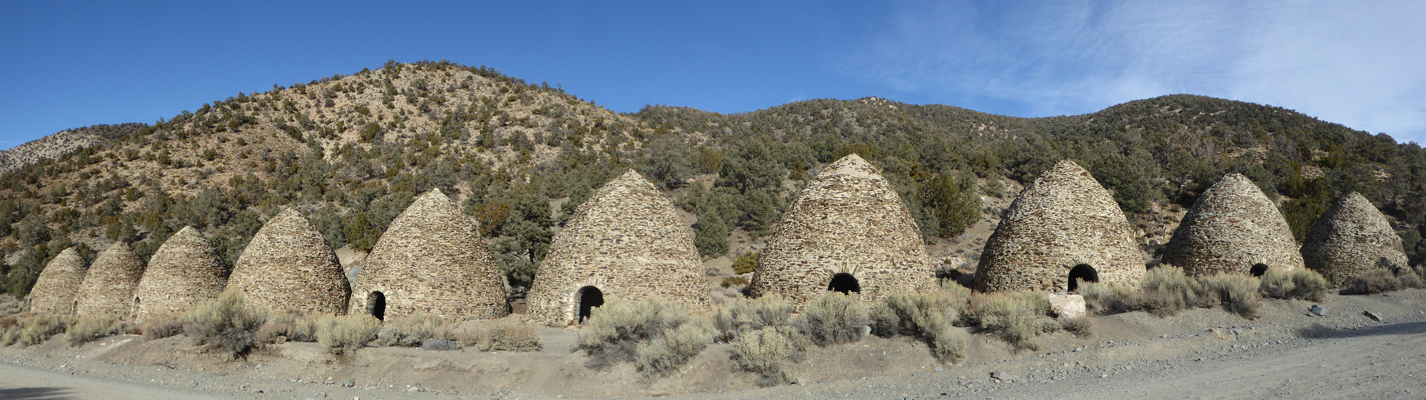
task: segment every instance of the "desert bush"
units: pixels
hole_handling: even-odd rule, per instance
[[[295,329],[296,319],[291,314],[279,312],[268,313],[267,319],[254,335],[258,342],[264,344],[275,344],[289,339]]]
[[[861,339],[864,327],[868,326],[869,320],[865,307],[861,303],[857,294],[848,295],[829,291],[806,305],[798,318],[793,321],[793,326],[819,346],[855,342]]]
[[[1228,311],[1250,319],[1259,317],[1261,313],[1261,298],[1258,291],[1261,284],[1257,278],[1249,276],[1230,274],[1219,274],[1197,278],[1208,295],[1216,295],[1220,304]]]
[[[740,254],[733,262],[732,267],[735,273],[740,275],[749,273],[755,271],[759,256],[759,252],[749,252]]]
[[[0,318],[0,333],[18,324],[18,315],[7,315]]]
[[[1081,280],[1078,284],[1078,293],[1085,299],[1087,308],[1092,312],[1106,313],[1127,311],[1128,307],[1123,301],[1134,293],[1134,288],[1112,283],[1085,282]]]
[[[325,318],[331,317],[331,315],[309,315],[307,316],[295,318],[293,322],[293,329],[288,332],[287,340],[298,342],[318,342],[317,334],[319,322]]]
[[[685,337],[669,339],[679,328],[692,320],[688,309],[675,304],[666,304],[660,299],[652,297],[636,303],[612,302],[594,310],[588,326],[581,332],[576,350],[584,350],[589,357],[587,364],[590,368],[601,369],[620,362],[638,361],[638,355],[642,348],[650,346],[673,346],[667,341],[672,340],[682,348],[701,350],[703,346],[693,346],[680,341],[697,338],[691,333],[684,331]],[[680,367],[669,363],[676,361],[685,361],[694,354],[671,356],[655,361],[657,349],[642,350],[647,353],[645,361],[650,363],[644,372],[649,375],[670,373]],[[670,347],[670,351],[680,350]]]
[[[720,282],[720,286],[724,288],[743,286],[747,286],[749,283],[748,279],[738,276],[734,276],[730,277],[726,277]]]
[[[662,337],[652,341],[647,345],[638,347],[634,361],[637,370],[647,375],[667,376],[675,372],[692,358],[698,354],[712,342],[714,334],[711,324],[704,319],[694,319],[667,333]]]
[[[154,321],[146,323],[140,325],[140,330],[145,340],[155,340],[175,336],[183,333],[183,321],[181,318],[169,315],[165,315],[154,318]]]
[[[971,297],[962,320],[968,323],[976,324],[986,331],[994,334],[1018,349],[1027,349],[1034,350],[1040,348],[1034,338],[1050,327],[1049,320],[1050,307],[1043,292],[1027,291],[1011,293],[990,293]]]
[[[1399,290],[1403,288],[1401,281],[1397,276],[1387,269],[1381,268],[1357,275],[1350,279],[1341,290],[1339,294],[1348,295],[1352,295],[1375,294]]]
[[[1426,267],[1421,266],[1417,266],[1410,269],[1403,268],[1400,272],[1399,270],[1398,278],[1404,288],[1426,289]]]
[[[762,329],[746,333],[733,347],[730,357],[742,370],[759,374],[759,386],[774,386],[790,381],[782,366],[784,361],[795,361],[800,358],[806,346],[796,331],[785,326]]]
[[[1064,331],[1069,332],[1080,338],[1088,338],[1093,336],[1092,327],[1093,325],[1092,320],[1087,317],[1080,317],[1076,318],[1068,318],[1060,319],[1058,322],[1060,326]]]
[[[93,341],[104,336],[133,332],[134,326],[130,323],[121,320],[115,315],[103,315],[101,316],[80,318],[65,331],[65,340],[72,347]]]
[[[1326,279],[1316,272],[1305,268],[1286,272],[1276,269],[1269,269],[1261,278],[1261,285],[1258,290],[1264,297],[1282,299],[1299,299],[1317,302],[1322,302],[1330,286]]]
[[[0,345],[8,346],[17,343],[21,346],[30,346],[40,344],[57,334],[64,333],[74,322],[72,318],[66,315],[50,314],[32,314],[17,318],[15,324],[6,329],[0,340]]]
[[[731,342],[737,339],[741,334],[769,327],[787,326],[795,309],[792,304],[777,295],[768,295],[755,299],[741,298],[734,302],[732,306],[716,309],[712,315],[712,322],[716,331],[715,340],[725,342]]]
[[[951,325],[965,306],[965,300],[957,291],[942,291],[940,292],[918,293],[895,292],[889,295],[871,312],[872,333],[885,337],[904,335],[914,337],[926,343],[934,356],[945,362],[953,362],[963,357],[968,338],[964,331]]]
[[[224,293],[217,299],[189,311],[183,318],[183,332],[197,344],[211,350],[220,350],[228,353],[235,358],[244,357],[262,344],[257,341],[256,333],[267,319],[266,313],[246,307],[243,292],[232,290]]]
[[[418,311],[412,315],[400,318],[383,327],[378,331],[376,343],[381,346],[419,347],[426,339],[435,338],[447,340],[453,340],[457,339],[451,328],[441,317]]]
[[[360,313],[352,315],[336,316],[324,316],[317,320],[317,341],[321,344],[327,346],[333,354],[351,354],[376,339],[377,330],[381,327],[381,321],[370,315]]]
[[[472,332],[455,335],[457,340],[465,347],[473,348],[483,351],[512,351],[519,352],[538,351],[543,348],[542,342],[535,327],[525,323],[505,321],[483,326]]]

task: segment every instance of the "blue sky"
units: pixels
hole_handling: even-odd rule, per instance
[[[946,104],[999,114],[1029,117],[1088,113],[1125,101],[1177,93],[1191,93],[1281,106],[1372,133],[1385,132],[1402,141],[1426,142],[1426,23],[1426,2],[1210,1],[1190,2],[1048,1],[1006,2],[932,1],[884,2],[458,2],[409,5],[396,2],[144,2],[136,4],[0,1],[0,149],[70,128],[102,123],[153,122],[227,97],[378,67],[390,58],[402,62],[446,59],[466,65],[486,65],[531,82],[545,81],[619,112],[633,112],[647,104],[679,105],[723,113],[752,111],[803,99],[879,97],[916,104]]]

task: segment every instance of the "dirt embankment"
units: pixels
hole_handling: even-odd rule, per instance
[[[1328,296],[1325,317],[1307,312],[1312,303],[1300,301],[1266,301],[1262,318],[1249,321],[1220,310],[1195,310],[1162,319],[1141,312],[1094,317],[1094,336],[1084,340],[1062,332],[1040,337],[1040,350],[1015,352],[1006,344],[985,335],[975,335],[967,359],[956,365],[937,364],[922,344],[907,340],[870,337],[854,344],[810,349],[803,361],[787,368],[800,384],[758,389],[753,375],[734,371],[726,345],[712,345],[675,376],[646,379],[627,364],[601,371],[586,369],[583,354],[567,351],[577,339],[578,330],[542,329],[546,350],[536,353],[439,352],[400,348],[369,348],[345,359],[333,356],[314,343],[284,343],[236,362],[196,351],[183,336],[147,342],[136,336],[115,336],[71,349],[58,338],[33,348],[0,347],[0,397],[9,398],[347,398],[522,398],[670,396],[676,398],[930,398],[970,396],[1000,398],[1108,398],[1113,397],[1226,398],[1426,398],[1426,377],[1419,367],[1426,364],[1426,290],[1410,290],[1372,296]],[[1382,319],[1377,322],[1362,314],[1368,310]]]

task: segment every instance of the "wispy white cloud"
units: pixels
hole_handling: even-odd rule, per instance
[[[1211,1],[1171,3],[1047,1],[1022,5],[935,2],[902,4],[881,32],[875,32],[849,50],[840,67],[843,73],[866,80],[869,84],[961,106],[980,101],[1014,105],[1001,112],[1023,115],[1083,114],[1125,101],[1175,93],[1194,93],[1283,106],[1348,126],[1426,143],[1426,51],[1426,8],[1426,3],[1363,4],[1356,2],[1255,2]]]

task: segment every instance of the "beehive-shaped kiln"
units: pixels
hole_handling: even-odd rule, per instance
[[[1270,268],[1288,271],[1303,267],[1303,260],[1287,223],[1275,204],[1250,180],[1242,175],[1234,173],[1226,176],[1201,195],[1185,216],[1166,247],[1162,262],[1183,268],[1185,273],[1192,276],[1222,273],[1260,275]]]
[[[134,312],[131,300],[144,271],[143,263],[126,243],[117,242],[98,255],[86,274],[76,297],[76,316],[87,316],[112,315],[127,319],[132,318]]]
[[[1392,228],[1387,219],[1368,199],[1354,192],[1339,199],[1321,215],[1307,237],[1301,250],[1305,266],[1318,272],[1335,285],[1342,285],[1356,275],[1380,268],[1394,271],[1408,266],[1401,239]]]
[[[326,314],[345,314],[350,296],[350,286],[337,257],[324,238],[299,211],[289,208],[268,221],[253,237],[235,264],[226,290],[242,290],[249,305],[276,311],[297,314],[319,313]]]
[[[863,302],[875,302],[895,290],[920,291],[937,290],[934,266],[929,262],[927,252],[916,224],[890,183],[871,165],[853,153],[829,165],[808,183],[781,220],[760,256],[751,284],[752,295],[757,296],[776,294],[799,306],[831,290],[859,293]]]
[[[1136,243],[1134,232],[1124,214],[1110,194],[1084,169],[1072,161],[1062,160],[1037,178],[1011,205],[986,244],[976,272],[976,290],[985,292],[998,291],[1043,290],[1052,292],[1075,290],[1077,280],[1119,284],[1137,288],[1145,272],[1144,257]]]
[[[475,220],[461,212],[451,200],[437,189],[422,195],[393,221],[366,258],[353,286],[353,293],[349,308],[353,313],[364,312],[384,319],[408,316],[418,311],[453,319],[499,318],[509,313],[503,272],[494,263],[490,252],[481,238]]]
[[[30,311],[34,313],[49,313],[65,315],[72,315],[75,310],[77,294],[87,272],[87,268],[84,261],[73,247],[64,250],[45,266],[38,278],[29,295],[30,299]]]
[[[636,301],[651,296],[697,308],[706,307],[705,293],[701,288],[701,267],[690,226],[680,221],[670,201],[654,186],[633,170],[604,185],[578,207],[563,229],[554,237],[549,251],[534,280],[528,302],[531,319],[558,325],[575,323],[606,300]]]
[[[215,248],[193,227],[185,227],[170,238],[154,253],[133,297],[138,323],[154,322],[165,316],[176,316],[194,307],[216,299],[227,284],[225,267]]]

